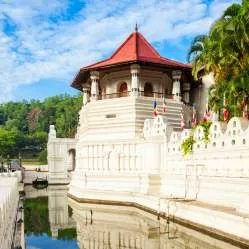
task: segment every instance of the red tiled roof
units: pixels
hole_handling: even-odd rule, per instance
[[[107,59],[85,67],[81,68],[81,71],[84,71],[92,69],[102,68],[119,64],[133,62],[149,62],[163,65],[172,67],[187,68],[191,68],[191,65],[185,64],[172,60],[162,57],[151,45],[139,32],[135,31],[128,37],[125,41],[114,53],[111,57]]]

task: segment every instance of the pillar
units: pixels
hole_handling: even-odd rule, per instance
[[[176,71],[172,71],[173,86],[172,93],[174,100],[179,101],[181,100],[181,90],[180,83],[181,75],[181,71],[179,70],[174,70]]]
[[[190,98],[189,94],[190,90],[190,83],[186,82],[183,84],[183,93],[184,91],[183,98],[184,102],[188,104],[190,102]]]
[[[82,87],[84,88],[82,89],[83,91],[83,106],[84,106],[89,102],[90,98],[89,94],[90,88],[91,87],[87,85]]]
[[[140,66],[138,64],[134,64],[132,65],[131,66],[131,95],[134,96],[138,96],[139,88],[139,78]]]
[[[91,87],[91,101],[95,101],[98,100],[99,92],[99,72],[97,71],[92,71],[91,73],[90,71]]]
[[[55,126],[54,125],[50,125],[49,130],[49,135],[48,133],[49,139],[56,139],[56,133]]]

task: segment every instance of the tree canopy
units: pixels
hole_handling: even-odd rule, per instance
[[[0,155],[4,156],[8,155],[17,156],[19,152],[22,152],[26,150],[39,151],[46,149],[49,127],[52,123],[56,126],[58,137],[72,137],[75,135],[78,121],[78,113],[82,103],[82,97],[79,95],[75,96],[63,95],[50,97],[42,101],[35,100],[16,102],[9,102],[0,104]]]
[[[193,76],[197,79],[200,72],[207,74],[211,72],[214,73],[216,84],[210,88],[209,104],[214,111],[218,111],[226,106],[230,111],[231,116],[241,116],[242,114],[241,110],[248,106],[247,105],[249,100],[249,0],[243,0],[241,4],[233,4],[226,9],[223,14],[212,26],[208,34],[206,35],[197,36],[192,43],[188,53],[188,60],[192,60],[193,70],[192,69]]]

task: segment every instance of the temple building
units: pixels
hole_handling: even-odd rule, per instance
[[[249,240],[249,200],[249,154],[249,120],[241,118],[232,118],[228,123],[213,121],[209,130],[208,139],[206,139],[206,130],[200,125],[194,130],[190,129],[193,116],[193,104],[195,104],[199,119],[203,119],[203,113],[206,107],[208,88],[214,81],[212,75],[204,75],[200,81],[194,81],[191,75],[191,66],[162,57],[136,29],[114,53],[109,59],[81,68],[71,86],[83,92],[83,103],[79,115],[79,122],[75,138],[57,138],[55,126],[50,127],[48,147],[49,184],[69,183],[69,197],[81,202],[106,203],[127,205],[173,216],[186,223],[219,233],[223,236]],[[182,154],[182,146],[185,140],[192,137],[191,152],[187,157]]]
[[[85,67],[81,68],[74,80],[71,86],[83,92],[83,102],[84,110],[81,111],[81,125],[78,132],[79,137],[84,136],[84,139],[91,139],[95,137],[106,139],[117,138],[133,138],[140,136],[145,119],[151,117],[153,112],[153,100],[156,100],[158,113],[167,117],[168,121],[176,130],[180,128],[181,116],[182,111],[186,120],[186,126],[190,126],[191,114],[190,104],[194,102],[194,94],[196,86],[191,75],[191,66],[162,57],[136,29],[113,54],[110,58]]]
[[[84,92],[84,105],[88,102],[106,99],[130,96],[136,96],[151,97],[155,96],[159,98],[172,98],[177,101],[182,101],[186,103],[190,103],[190,98],[189,94],[191,89],[191,83],[192,79],[191,74],[191,66],[162,57],[136,29],[113,54],[110,58],[82,68],[80,70],[72,84],[72,87]]]

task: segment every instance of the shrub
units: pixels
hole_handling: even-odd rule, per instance
[[[193,135],[190,135],[189,137],[184,140],[181,146],[181,149],[184,156],[186,156],[190,154],[193,150],[193,146],[196,141],[194,139]]]
[[[47,149],[45,149],[43,150],[39,153],[38,161],[39,159],[40,164],[47,164]]]

